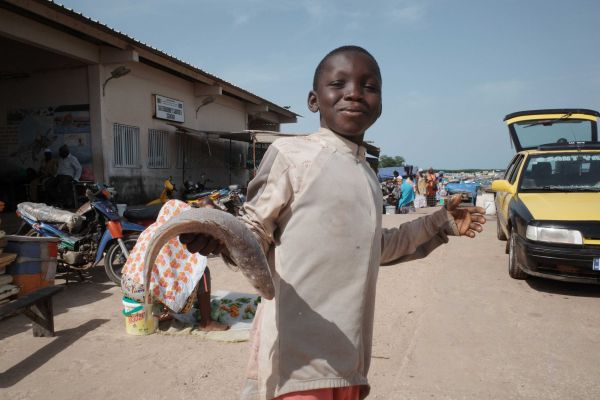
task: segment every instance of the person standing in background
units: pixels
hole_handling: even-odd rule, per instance
[[[416,176],[416,184],[415,190],[416,194],[415,199],[415,208],[422,208],[426,207],[426,183],[425,178],[423,174],[423,170],[419,169]]]
[[[48,148],[44,150],[44,157],[41,162],[39,167],[37,176],[29,183],[29,197],[32,202],[39,202],[39,190],[41,187],[42,192],[46,193],[50,187],[54,186],[54,182],[58,169],[58,161],[52,157],[52,151]]]
[[[400,182],[400,186],[399,190],[400,194],[400,198],[398,204],[398,209],[400,214],[405,214],[412,210],[413,212],[415,209],[414,204],[415,194],[412,181],[408,175],[404,180]]]
[[[430,167],[425,177],[426,187],[426,191],[425,196],[426,194],[427,207],[434,207],[436,204],[437,182],[437,178],[434,172],[433,168]]]
[[[59,148],[59,156],[56,187],[56,199],[62,207],[70,208],[75,207],[74,201],[73,182],[78,182],[81,176],[82,168],[78,160],[74,155],[70,154],[69,147],[65,144]]]
[[[426,194],[426,183],[425,178],[423,174],[423,170],[419,170],[417,176],[417,184],[416,193],[420,195],[425,196]]]
[[[402,176],[396,175],[395,176],[394,174],[392,195],[394,200],[393,199],[393,204],[396,209],[396,213],[399,209],[400,205],[401,191],[401,187],[403,180]]]

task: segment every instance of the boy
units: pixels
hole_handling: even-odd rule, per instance
[[[275,299],[261,303],[256,317],[248,379],[241,399],[357,400],[367,397],[369,390],[367,375],[370,364],[376,281],[379,265],[423,257],[447,240],[448,233],[475,236],[486,219],[474,213],[485,211],[474,208],[449,211],[445,209],[393,229],[381,229],[382,199],[377,177],[365,160],[365,149],[362,145],[364,133],[381,115],[381,76],[378,65],[372,55],[360,47],[344,46],[330,52],[317,67],[308,100],[309,110],[320,113],[320,131],[305,137],[279,139],[269,147],[253,180],[249,185],[243,220],[255,234],[265,250],[271,267],[275,289]],[[197,235],[183,235],[180,239],[191,250],[205,254],[219,250],[220,244],[213,239]]]

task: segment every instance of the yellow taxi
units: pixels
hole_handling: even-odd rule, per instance
[[[516,279],[526,279],[530,276],[577,282],[600,283],[600,145],[597,125],[600,115],[597,111],[586,109],[546,109],[511,113],[504,118],[509,130],[511,140],[517,152],[507,167],[503,179],[492,182],[497,212],[497,233],[498,239],[507,241],[508,265],[509,275]]]

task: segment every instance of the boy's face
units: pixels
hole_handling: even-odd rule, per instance
[[[365,131],[380,117],[382,105],[381,98],[381,85],[376,64],[371,58],[361,52],[349,51],[334,55],[327,59],[317,79],[317,89],[310,92],[308,98],[308,107],[313,112],[320,111],[320,125],[357,143],[361,144]]]

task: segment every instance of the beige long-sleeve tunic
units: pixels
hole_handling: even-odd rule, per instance
[[[448,241],[447,235],[452,229],[447,211],[442,210],[392,229],[381,229],[382,195],[376,175],[365,160],[365,149],[323,128],[316,133],[305,137],[279,139],[269,147],[255,178],[249,185],[244,220],[260,240],[268,256],[275,284],[275,299],[262,302],[252,343],[251,369],[241,399],[270,399],[286,393],[320,388],[362,385],[361,398],[366,397],[369,390],[367,375],[370,363],[376,283],[379,265],[423,257],[439,245]]]

